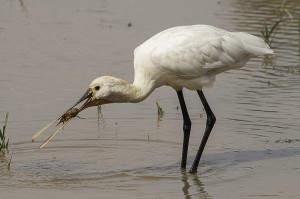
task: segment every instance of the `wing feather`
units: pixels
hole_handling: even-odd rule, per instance
[[[192,77],[204,75],[206,73],[215,69],[220,69],[220,67],[226,68],[238,67],[246,61],[249,54],[244,48],[243,44],[236,36],[220,29],[206,27],[205,29],[201,28],[192,30],[187,28],[182,31],[170,32],[168,36],[164,37],[164,41],[155,41],[162,45],[156,45],[151,51],[151,59],[155,65],[156,65],[179,76],[187,76]]]
[[[157,34],[135,49],[135,80],[145,76],[156,78],[159,76],[162,78],[169,78],[169,81],[175,81],[175,77],[179,77],[176,79],[189,79],[197,81],[201,78],[200,86],[202,79],[209,79],[209,81],[213,81],[215,75],[228,70],[241,67],[252,57],[267,54],[272,54],[273,52],[269,47],[262,39],[246,33],[230,32],[212,26],[204,25],[195,25],[193,26],[184,26],[171,28]],[[178,84],[179,87],[184,84],[177,81],[172,83],[174,87]]]

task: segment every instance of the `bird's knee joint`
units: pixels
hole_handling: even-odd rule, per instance
[[[216,121],[216,118],[214,114],[212,114],[208,116],[207,119],[207,124],[210,125],[214,125]]]
[[[183,126],[184,133],[185,132],[190,132],[191,127],[189,126]]]
[[[191,129],[191,122],[185,122],[183,126],[184,133],[185,132],[189,132]]]

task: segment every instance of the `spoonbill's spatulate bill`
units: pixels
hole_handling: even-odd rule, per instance
[[[185,102],[182,90],[184,88],[197,91],[207,115],[206,129],[190,171],[192,173],[197,172],[198,165],[205,146],[216,119],[202,91],[202,87],[213,83],[217,75],[225,71],[242,67],[251,58],[264,55],[273,54],[273,50],[260,38],[243,32],[231,32],[211,26],[205,25],[186,26],[174,27],[163,31],[155,35],[136,48],[134,51],[134,71],[135,69],[134,81],[132,84],[118,78],[109,76],[102,76],[92,81],[82,98],[63,114],[58,120],[67,123],[81,111],[89,107],[112,103],[137,103],[145,99],[157,88],[163,86],[171,86],[177,93],[183,116],[183,145],[181,167],[186,169],[186,164],[191,126],[191,122]],[[75,114],[69,111],[85,99],[86,101],[79,109],[75,109]],[[53,121],[34,136],[33,140],[49,127]],[[53,137],[52,135],[47,141]]]

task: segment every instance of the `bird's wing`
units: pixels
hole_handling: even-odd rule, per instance
[[[182,31],[178,31],[163,32],[159,37],[153,38],[153,41],[150,40],[149,45],[154,46],[150,54],[151,59],[154,64],[176,75],[184,77],[185,76],[189,78],[198,77],[210,73],[214,75],[232,68],[241,67],[248,60],[250,55],[245,48],[242,42],[238,37],[231,33],[220,29],[212,29],[209,27],[206,28],[196,29],[187,29]]]

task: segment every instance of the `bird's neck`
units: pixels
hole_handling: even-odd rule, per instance
[[[150,81],[136,82],[136,81],[132,84],[128,84],[128,102],[133,103],[137,103],[146,99],[153,91],[156,87],[155,86],[154,81]]]
[[[149,96],[156,87],[155,86],[154,81],[145,81],[147,80],[139,81],[135,81],[132,84],[120,79],[113,77],[116,81],[114,82],[118,82],[118,86],[113,86],[111,89],[113,90],[113,94],[109,95],[108,99],[107,100],[114,103],[137,103],[144,100],[145,99]]]

